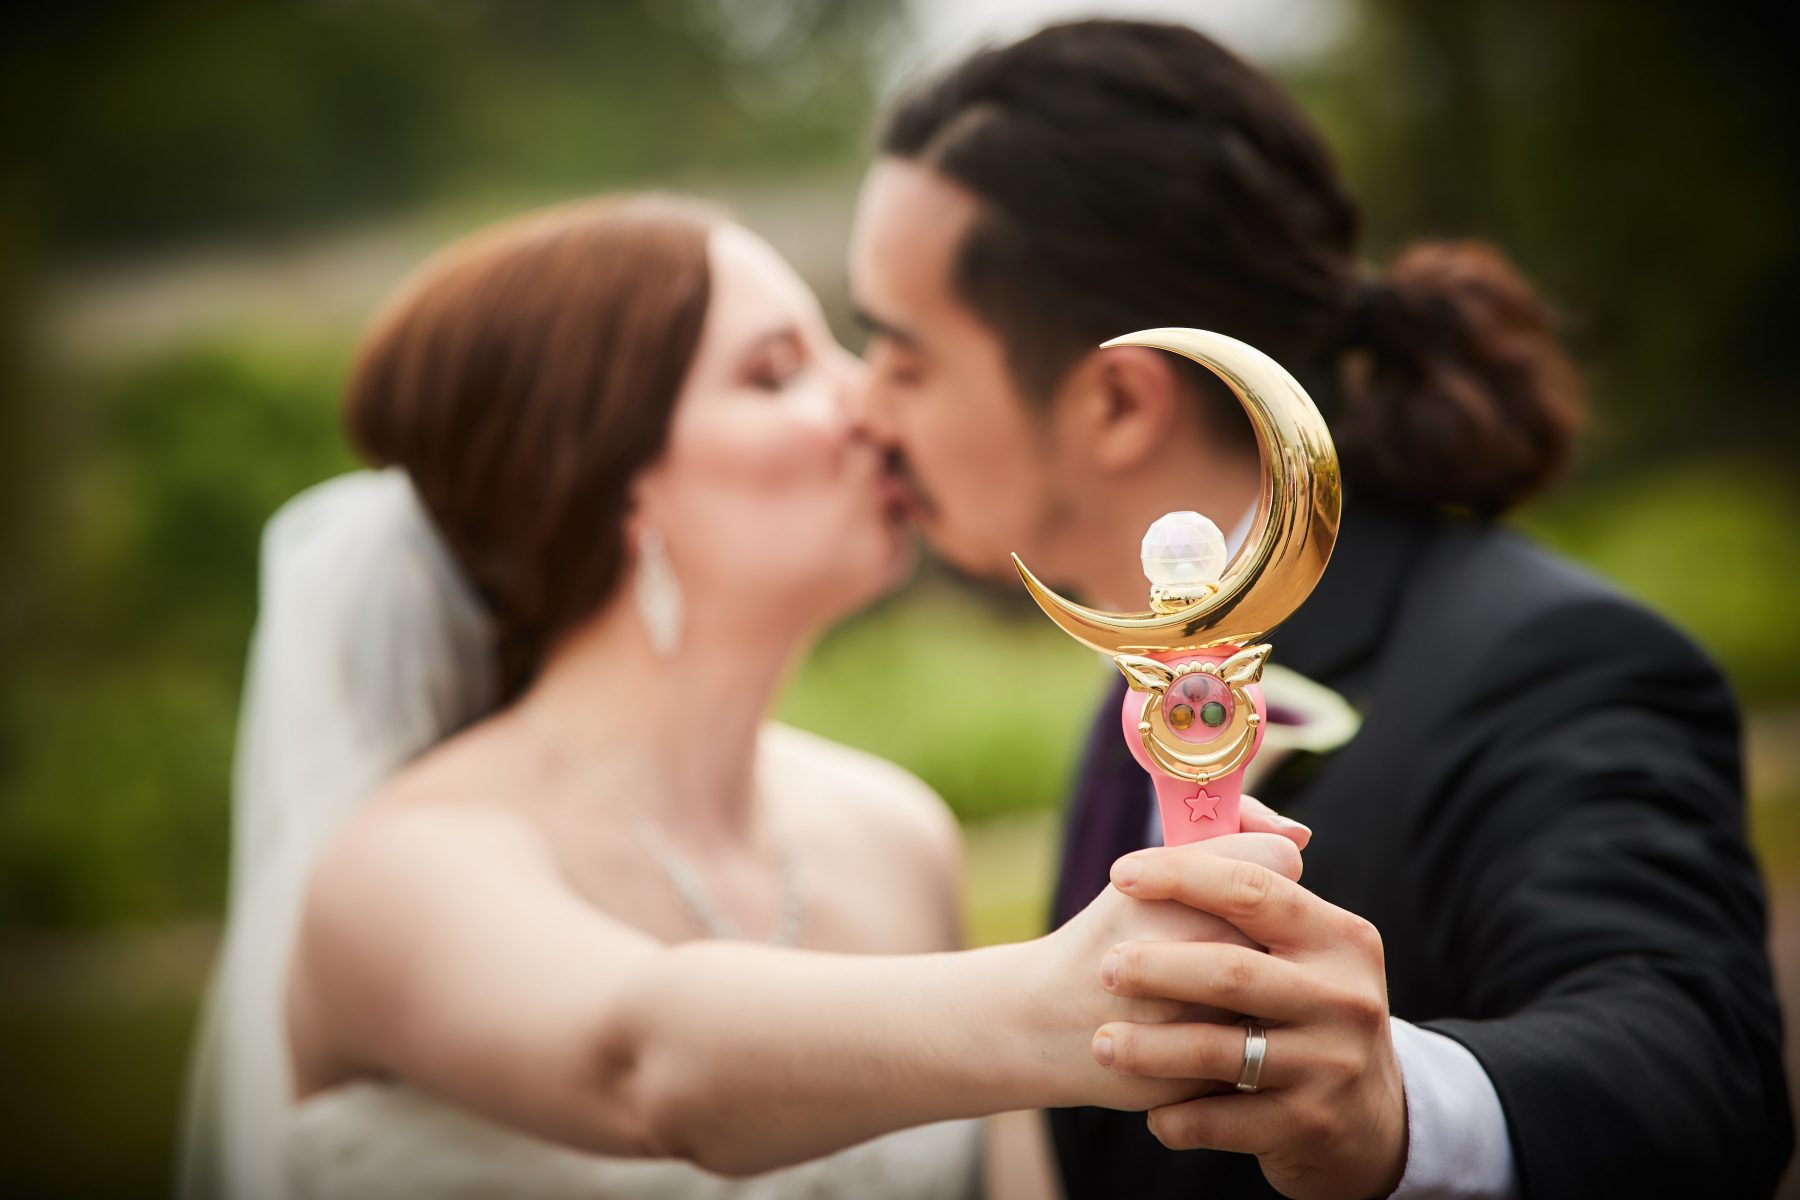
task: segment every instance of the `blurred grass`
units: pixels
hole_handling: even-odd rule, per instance
[[[902,763],[934,787],[965,822],[1046,808],[1056,802],[1075,766],[1093,704],[1109,680],[1098,657],[1079,648],[1026,605],[974,596],[947,583],[928,580],[834,631],[816,649],[789,690],[779,714],[787,721]]]
[[[1673,460],[1621,477],[1569,490],[1527,512],[1521,525],[1547,543],[1602,574],[1681,625],[1723,664],[1745,703],[1754,707],[1792,703],[1800,690],[1800,638],[1794,635],[1795,596],[1800,593],[1800,481],[1788,456],[1778,454],[1768,463],[1739,456]]]
[[[965,909],[965,941],[973,947],[1026,940],[1041,934],[1046,928],[1059,848],[1060,814],[1046,810],[1001,818],[965,827],[966,878]]]

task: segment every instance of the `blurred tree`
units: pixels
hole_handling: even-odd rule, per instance
[[[1800,302],[1800,142],[1792,134],[1800,89],[1784,7],[1762,0],[1725,9],[1678,3],[1389,0],[1360,6],[1360,29],[1348,51],[1307,70],[1297,81],[1341,148],[1365,205],[1373,248],[1390,251],[1414,236],[1470,234],[1492,238],[1514,253],[1565,309],[1582,359],[1592,372],[1599,416],[1594,456],[1603,473],[1632,468],[1649,457],[1749,453],[1790,472],[1800,418],[1792,393],[1787,326]]]
[[[462,190],[563,191],[695,169],[770,168],[852,156],[868,113],[871,46],[894,10],[891,2],[748,4],[732,0],[638,0],[601,4],[552,3],[545,0],[333,0],[250,6],[220,0],[33,6],[16,16],[0,54],[0,104],[8,115],[4,218],[27,225],[58,254],[166,242],[172,237],[281,229]]]

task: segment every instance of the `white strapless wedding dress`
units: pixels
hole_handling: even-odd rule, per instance
[[[744,1179],[725,1179],[679,1161],[606,1158],[571,1151],[507,1129],[404,1086],[359,1082],[316,1095],[293,1108],[285,1140],[286,1167],[294,1200],[602,1200],[784,1200],[845,1197],[860,1200],[968,1200],[981,1194],[981,1123],[974,1121],[947,1122],[894,1133],[811,1162]]]

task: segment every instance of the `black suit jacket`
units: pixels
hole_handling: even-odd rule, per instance
[[[1392,1013],[1459,1040],[1483,1063],[1502,1101],[1525,1197],[1769,1195],[1793,1146],[1780,1051],[1780,1019],[1765,950],[1765,899],[1746,837],[1736,706],[1719,672],[1673,628],[1588,575],[1501,528],[1350,501],[1334,559],[1314,596],[1271,638],[1273,658],[1347,695],[1366,717],[1357,738],[1328,759],[1286,763],[1261,796],[1314,829],[1303,882],[1319,896],[1372,920],[1384,937]],[[1162,1148],[1139,1115],[1073,1108],[1051,1113],[1052,1132],[1070,1198],[1272,1196],[1252,1157]],[[1142,845],[1148,790],[1117,732],[1117,690],[1102,707],[1112,735],[1092,741],[1069,818],[1057,912],[1065,917],[1105,887],[1110,860]]]

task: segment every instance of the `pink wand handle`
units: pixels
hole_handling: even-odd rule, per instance
[[[1193,673],[1180,678],[1167,690],[1147,697],[1143,691],[1127,690],[1121,709],[1123,733],[1133,757],[1150,775],[1156,792],[1165,845],[1180,845],[1240,831],[1240,804],[1245,773],[1263,738],[1266,712],[1260,688],[1255,682],[1225,688],[1209,675]],[[1203,783],[1176,776],[1154,760],[1139,725],[1159,717],[1156,735],[1164,743],[1204,758],[1208,752],[1224,753],[1226,770]],[[1200,652],[1151,655],[1172,669],[1192,662],[1220,663],[1239,651],[1238,645],[1222,645]],[[1225,718],[1216,729],[1208,726],[1199,715],[1209,699],[1226,708]],[[1185,703],[1188,713],[1174,714]]]

